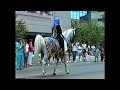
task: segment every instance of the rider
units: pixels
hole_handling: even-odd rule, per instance
[[[52,29],[52,36],[57,38],[60,46],[61,49],[62,47],[62,52],[64,52],[64,39],[63,41],[64,35],[63,37],[62,32],[60,24],[60,21],[57,17],[54,21]]]

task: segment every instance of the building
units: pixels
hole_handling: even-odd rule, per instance
[[[52,30],[52,25],[55,18],[59,18],[61,21],[61,27],[63,31],[67,30],[67,29],[71,28],[71,11],[51,11],[52,14],[50,15],[37,13],[33,13],[25,11],[16,11],[16,14],[18,14],[18,19],[24,19],[22,20],[26,21],[27,24],[29,28],[29,32],[25,34],[27,34],[27,37],[25,38],[30,38],[34,39],[37,34],[41,34],[43,36],[51,36]]]
[[[91,20],[96,22],[101,26],[105,25],[104,24],[103,15],[106,13],[103,11],[90,11],[91,15]]]
[[[79,21],[82,22],[86,22],[91,20],[91,12],[89,11],[86,12],[88,13],[83,16],[81,16]]]
[[[104,25],[104,19],[103,19],[103,15],[106,13],[104,11],[76,11],[76,12],[79,12],[79,14],[76,15],[74,10],[74,13],[72,14],[72,21],[76,21],[80,23],[85,23],[89,21],[94,21],[97,22],[100,26],[103,26]],[[74,16],[73,14],[75,14]],[[73,18],[73,16],[75,17]]]
[[[83,16],[87,15],[87,11],[71,11],[71,17],[72,21],[74,21],[79,22],[81,17],[85,17]]]

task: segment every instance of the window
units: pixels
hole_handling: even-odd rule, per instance
[[[76,15],[77,17],[77,12],[74,12],[74,16],[73,14],[75,20],[76,18],[77,20]]]
[[[77,13],[77,19],[81,18],[80,17],[80,13],[78,11]]]
[[[78,19],[79,20],[81,16],[83,16],[87,14],[87,11],[71,11],[71,18],[74,19]]]
[[[103,18],[99,18],[98,21],[103,21]]]
[[[71,18],[73,18],[73,12],[71,10]]]

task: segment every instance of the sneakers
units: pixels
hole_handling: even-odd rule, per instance
[[[80,58],[80,63],[82,61]]]
[[[75,62],[77,61],[72,61]]]

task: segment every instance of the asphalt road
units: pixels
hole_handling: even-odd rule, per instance
[[[104,67],[105,62],[100,62],[100,59],[99,62],[94,62],[94,57],[89,57],[90,61],[86,62],[82,62],[78,61],[74,63],[68,63],[67,66],[70,73],[68,74],[66,74],[64,66],[64,64],[59,64],[56,70],[56,74],[57,75],[53,76],[53,70],[55,66],[55,64],[53,63],[49,65],[51,66],[46,66],[45,68],[47,73],[45,74],[47,74],[45,78],[42,73],[42,69],[41,66],[33,66],[26,68],[23,70],[16,70],[16,78],[29,79],[105,79],[105,65]]]

